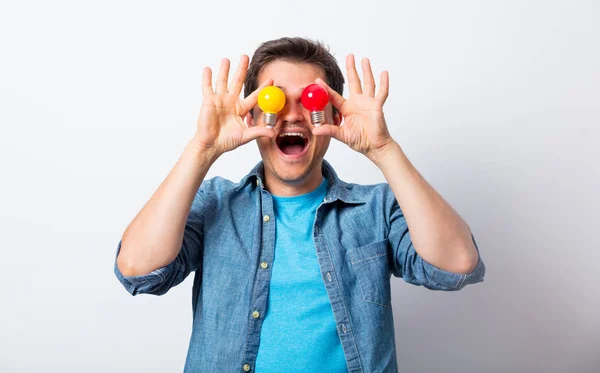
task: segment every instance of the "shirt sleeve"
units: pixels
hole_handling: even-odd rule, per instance
[[[207,202],[200,189],[194,199],[186,223],[181,249],[177,256],[171,263],[164,267],[156,269],[148,274],[136,276],[124,276],[119,269],[116,262],[118,256],[121,248],[121,241],[118,243],[114,266],[114,272],[117,278],[129,293],[133,295],[144,294],[163,295],[171,288],[184,281],[190,272],[201,270],[202,266],[203,242],[203,230],[204,212],[207,208]]]
[[[393,275],[397,277],[401,277],[407,282],[416,285],[420,285],[433,290],[453,291],[462,289],[465,285],[482,282],[485,274],[485,266],[479,254],[479,256],[477,265],[471,273],[467,274],[459,274],[446,271],[435,266],[425,261],[416,251],[413,245],[405,218],[394,196],[394,198],[391,209],[390,228],[388,239],[393,259],[390,264]],[[479,253],[479,249],[472,235],[473,242],[478,252]]]

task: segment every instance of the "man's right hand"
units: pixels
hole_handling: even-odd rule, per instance
[[[216,157],[260,137],[275,138],[275,132],[271,129],[264,126],[247,127],[244,121],[244,117],[257,103],[258,92],[263,88],[274,83],[271,79],[266,81],[244,100],[240,99],[240,95],[247,71],[249,60],[248,55],[242,55],[238,68],[229,87],[228,81],[230,62],[227,58],[222,60],[216,83],[216,89],[213,90],[212,79],[212,70],[208,67],[204,67],[202,80],[203,94],[203,102],[198,119],[197,130],[194,140],[200,148],[208,151]]]

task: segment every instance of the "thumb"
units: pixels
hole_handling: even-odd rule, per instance
[[[313,135],[320,136],[328,136],[332,137],[341,142],[344,142],[342,135],[343,128],[342,127],[330,124],[323,124],[320,126],[314,127],[312,131]]]

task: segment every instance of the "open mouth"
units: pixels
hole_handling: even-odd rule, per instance
[[[303,153],[308,145],[308,139],[303,133],[299,132],[290,132],[286,133],[281,133],[276,139],[276,144],[283,154],[293,156],[297,156]]]

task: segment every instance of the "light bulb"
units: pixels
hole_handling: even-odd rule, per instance
[[[285,105],[286,100],[284,92],[280,88],[273,86],[267,86],[260,91],[258,97],[258,105],[264,113],[263,117],[263,121],[269,129],[275,126],[277,122],[277,114],[282,110]]]
[[[311,112],[311,121],[314,126],[320,126],[325,120],[324,109],[327,104],[329,100],[329,96],[327,91],[319,85],[315,84],[311,84],[304,89],[302,93],[301,100],[303,106]]]

